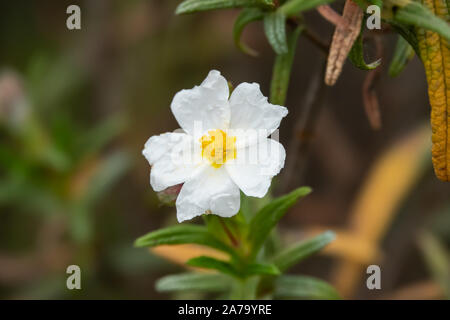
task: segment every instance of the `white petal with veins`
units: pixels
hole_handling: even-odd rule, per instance
[[[177,216],[179,222],[190,219],[203,214],[208,210],[217,215],[224,217],[230,217],[234,215],[239,211],[240,203],[240,194],[238,186],[232,181],[224,167],[217,169],[207,165],[206,167],[196,171],[195,175],[185,182],[178,197],[176,202]]]
[[[259,130],[257,136],[268,136],[279,127],[282,118],[288,114],[288,110],[284,107],[276,105],[270,104],[267,98],[261,92],[258,83],[242,83],[233,90],[229,101],[231,114],[230,123],[230,129],[239,129],[241,130],[252,129],[247,131],[254,134],[255,130]],[[246,136],[248,134],[243,134],[241,139],[238,135],[239,142],[237,142],[238,147],[254,143],[255,139]]]
[[[284,165],[286,155],[284,147],[275,140],[264,138],[259,141],[256,145],[252,145],[244,149],[238,149],[237,158],[226,163],[225,166],[231,178],[247,196],[261,197],[265,196],[270,186],[273,176],[277,175]]]
[[[205,131],[213,129],[224,129],[229,126],[230,116],[230,110],[228,101],[229,93],[228,83],[224,77],[217,70],[212,70],[200,86],[196,86],[191,89],[182,90],[175,95],[171,104],[171,109],[177,121],[184,130],[195,138],[200,138]]]
[[[143,154],[152,166],[150,176],[150,181],[151,185],[156,192],[161,191],[169,187],[183,182],[193,174],[193,170],[202,164],[199,148],[194,148],[195,144],[191,136],[183,133],[166,133],[158,136],[153,136],[146,142]]]

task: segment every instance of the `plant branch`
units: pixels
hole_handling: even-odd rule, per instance
[[[316,46],[319,50],[327,56],[329,51],[329,46],[326,42],[321,39],[319,35],[310,29],[305,26],[304,31],[303,29],[302,33],[306,38],[310,40],[312,44]],[[300,24],[299,20],[293,17],[291,17],[287,19],[287,24],[292,27],[294,28],[300,25]]]
[[[234,247],[239,247],[240,244],[238,240],[232,233],[228,227],[225,222],[224,222],[222,217],[219,217],[219,221],[221,225],[231,242]]]
[[[297,118],[293,128],[292,136],[288,146],[288,150],[285,169],[282,174],[279,190],[282,194],[288,192],[292,176],[303,176],[308,157],[308,151],[310,143],[313,137],[313,131],[314,131],[317,118],[323,104],[324,92],[326,88],[323,79],[325,68],[325,62],[323,59],[320,64],[320,71],[315,73],[306,92],[305,101],[304,101],[302,111]]]
[[[308,28],[306,28],[303,33],[306,38],[314,45],[326,56],[328,55],[329,49],[330,46],[318,36],[315,32]]]

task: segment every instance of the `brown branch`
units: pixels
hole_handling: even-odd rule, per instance
[[[234,247],[239,247],[239,242],[236,238],[232,233],[228,227],[225,222],[224,222],[222,217],[219,217],[219,219],[220,223],[224,230],[231,242]]]
[[[306,28],[303,32],[304,36],[309,40],[311,41],[313,45],[314,45],[326,56],[328,55],[329,49],[329,44],[324,41],[313,31],[308,28]]]
[[[326,55],[328,55],[329,47],[329,45],[324,41],[320,38],[320,36],[309,28],[305,28],[303,32],[302,33],[305,37],[311,41],[313,45],[315,45],[320,51]],[[292,27],[293,28],[297,27],[300,23],[298,19],[294,17],[291,17],[286,20],[287,21],[287,25]]]
[[[323,81],[325,62],[323,59],[320,64],[320,72],[315,72],[307,90],[302,110],[294,125],[291,139],[288,145],[288,150],[285,169],[282,174],[279,189],[281,194],[286,193],[289,189],[291,183],[291,179],[295,176],[299,177],[303,177],[307,162],[309,147],[314,135],[316,121],[323,104],[324,92],[326,88]]]

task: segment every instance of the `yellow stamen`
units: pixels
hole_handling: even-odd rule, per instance
[[[228,137],[226,133],[219,129],[208,131],[208,134],[201,137],[200,140],[202,151],[202,156],[210,161],[211,165],[215,168],[220,168],[227,160],[236,159],[236,149],[235,145],[236,141],[236,137],[232,136]]]

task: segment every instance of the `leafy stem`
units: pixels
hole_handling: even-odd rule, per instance
[[[239,241],[233,234],[226,224],[226,223],[222,217],[218,217],[220,218],[218,219],[220,224],[224,230],[224,231],[228,237],[233,246],[237,248],[240,246],[240,242]]]

